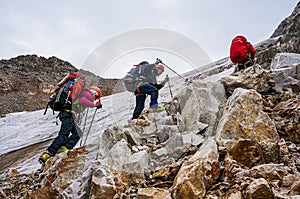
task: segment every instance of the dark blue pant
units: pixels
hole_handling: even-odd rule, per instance
[[[65,146],[69,149],[75,148],[74,147],[79,140],[80,138],[78,134],[72,114],[72,113],[67,112],[63,111],[60,114],[60,119],[62,123],[61,126],[60,130],[57,137],[54,140],[47,150],[52,154],[55,155],[60,148],[61,146]],[[69,135],[71,131],[71,136],[69,136]]]
[[[241,63],[238,63],[238,71],[242,70],[243,69],[247,68],[254,65],[253,61],[249,58],[245,58]]]
[[[146,99],[146,94],[150,95],[151,97],[150,107],[154,107],[157,106],[158,93],[158,89],[151,85],[147,83],[144,83],[142,84],[138,87],[140,88],[135,90],[136,98],[136,105],[134,110],[132,119],[137,119],[142,112],[144,108],[144,104]],[[139,93],[138,91],[139,89]]]

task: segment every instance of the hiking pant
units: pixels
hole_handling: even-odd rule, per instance
[[[254,64],[250,58],[245,58],[243,61],[243,62],[238,63],[238,71],[245,69],[248,67],[252,66]]]
[[[150,95],[151,97],[150,107],[157,107],[158,103],[157,101],[158,97],[158,89],[155,87],[147,83],[143,83],[135,90],[136,98],[136,105],[134,110],[132,119],[137,119],[140,115],[142,112],[144,108],[144,104],[146,99],[146,94]]]
[[[54,140],[47,150],[53,155],[55,155],[60,148],[60,147],[65,146],[69,149],[75,148],[74,147],[79,140],[80,138],[78,134],[73,116],[73,114],[68,112],[62,111],[60,113],[60,119],[62,123],[61,126],[60,130],[57,137]],[[71,131],[71,136],[69,136],[69,135]]]

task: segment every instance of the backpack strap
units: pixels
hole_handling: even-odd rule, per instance
[[[144,95],[146,94],[142,94],[140,90],[140,87],[143,82],[139,82],[136,89],[137,91],[135,95],[138,96]]]
[[[44,113],[45,116],[48,109],[49,105],[51,102],[49,101],[46,106]],[[55,115],[54,109],[53,111],[53,115]]]
[[[251,58],[251,53],[249,45],[250,45],[250,42],[247,42],[246,45],[248,52],[248,57],[251,61],[252,56]]]

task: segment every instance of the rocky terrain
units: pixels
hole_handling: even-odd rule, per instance
[[[0,107],[1,117],[5,116],[7,113],[23,111],[32,111],[45,108],[46,105],[49,99],[49,94],[55,86],[67,73],[76,71],[77,69],[68,62],[59,59],[55,57],[46,58],[35,55],[23,55],[7,60],[0,60]],[[117,81],[117,79],[104,79],[86,71],[80,70],[78,71],[87,76],[88,85],[97,85],[103,90],[102,94],[104,96],[112,94],[114,88]]]
[[[299,2],[292,15],[286,19],[275,32],[276,38],[282,38],[280,43],[272,44],[274,37],[258,46],[258,64],[234,74],[234,66],[225,60],[214,63],[206,72],[192,71],[193,77],[184,85],[180,79],[172,79],[174,98],[163,105],[167,110],[159,113],[149,111],[144,113],[140,119],[124,124],[112,124],[103,130],[98,137],[86,145],[57,155],[49,160],[39,169],[27,174],[20,174],[15,168],[10,168],[0,180],[0,198],[119,198],[128,199],[132,198],[145,199],[189,198],[196,199],[200,198],[211,199],[215,198],[230,199],[254,198],[275,199],[300,198],[300,61],[299,48],[299,37],[295,36],[299,30],[299,20],[300,4]]]

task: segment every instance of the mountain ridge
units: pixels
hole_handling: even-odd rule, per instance
[[[82,69],[78,69],[68,62],[55,57],[54,56],[47,58],[35,55],[22,55],[6,60],[0,60],[0,76],[1,74],[0,83],[0,107],[1,117],[4,117],[8,113],[26,111],[31,111],[44,109],[49,99],[49,95],[57,83],[67,74],[71,72],[78,71],[83,74],[88,76],[87,81],[88,86],[99,86],[102,90],[102,95],[105,96],[110,95],[114,92],[118,79],[106,79],[102,78]]]

